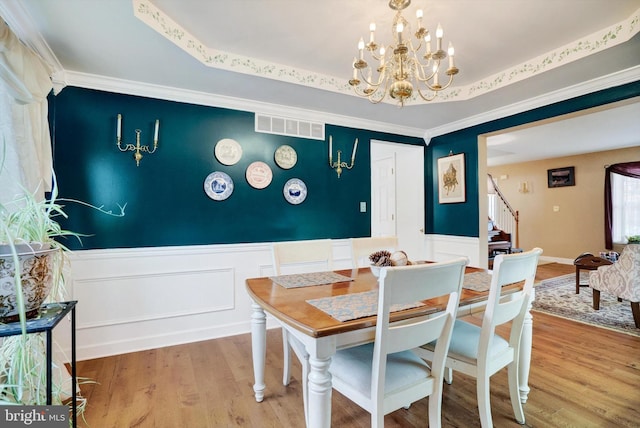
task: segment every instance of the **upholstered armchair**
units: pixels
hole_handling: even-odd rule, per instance
[[[593,308],[598,311],[600,302],[600,292],[606,292],[615,296],[620,300],[626,300],[630,301],[634,320],[636,328],[640,328],[640,244],[627,244],[622,253],[618,261],[610,265],[601,266],[595,271],[590,272],[589,281],[589,285],[593,291]]]

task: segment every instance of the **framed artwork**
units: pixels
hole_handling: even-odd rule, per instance
[[[562,187],[569,186],[575,186],[575,177],[574,168],[573,166],[567,167],[552,169],[548,169],[548,188]]]
[[[444,157],[438,159],[438,192],[440,204],[451,203],[465,202],[466,198],[465,183],[465,164],[464,153],[456,155],[451,155]]]

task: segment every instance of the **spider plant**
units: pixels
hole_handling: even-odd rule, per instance
[[[80,239],[83,235],[63,229],[57,221],[61,218],[68,218],[61,203],[66,202],[78,203],[109,215],[123,216],[125,206],[119,206],[120,210],[116,213],[76,200],[58,198],[58,189],[54,174],[52,191],[49,197],[38,200],[34,195],[27,191],[13,200],[5,204],[0,204],[0,246],[6,247],[4,252],[10,254],[13,260],[13,278],[16,294],[16,303],[22,330],[22,335],[5,337],[0,346],[0,405],[22,404],[39,405],[46,405],[46,382],[45,341],[42,333],[36,334],[26,334],[26,324],[27,320],[20,269],[19,250],[23,247],[32,252],[44,246],[54,250],[51,276],[53,284],[48,299],[56,302],[64,300],[64,282],[63,269],[67,260],[68,248],[58,239],[64,237],[72,237]],[[54,376],[52,404],[62,404],[63,399],[71,396],[71,391],[64,388],[62,371],[65,367],[57,367],[54,362],[53,369]],[[83,413],[86,401],[78,395],[77,407],[78,415]]]

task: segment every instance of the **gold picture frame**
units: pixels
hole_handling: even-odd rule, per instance
[[[466,180],[465,173],[465,162],[464,153],[456,155],[451,155],[444,157],[438,159],[438,195],[440,204],[451,203],[458,203],[466,201],[466,191],[465,184]]]

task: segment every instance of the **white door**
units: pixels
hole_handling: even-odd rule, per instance
[[[424,260],[426,256],[425,252],[424,217],[424,146],[410,145],[371,140],[371,169],[372,173],[371,182],[371,214],[372,236],[397,235],[400,249],[404,250],[412,260]]]

